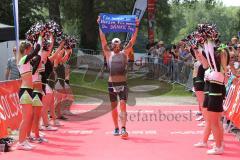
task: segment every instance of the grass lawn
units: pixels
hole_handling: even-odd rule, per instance
[[[108,93],[107,88],[107,80],[106,78],[102,79],[96,79],[96,76],[93,76],[93,74],[87,74],[85,75],[81,73],[72,72],[71,75],[70,80],[70,84],[73,85],[72,88],[74,95],[78,95],[74,98],[80,99],[84,98],[89,95],[94,95],[92,96],[98,95],[101,93]],[[165,82],[157,80],[154,80],[146,79],[143,77],[139,77],[137,78],[130,79],[129,78],[128,83],[129,88],[140,85],[155,85],[159,86],[159,88],[155,90],[149,92],[147,93],[153,96],[184,96],[192,96],[192,92],[186,91],[184,86],[177,84],[172,84]]]

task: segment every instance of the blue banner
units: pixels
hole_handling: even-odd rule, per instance
[[[120,15],[114,14],[100,13],[100,20],[99,24],[101,29],[103,32],[103,33],[118,32],[123,32],[134,33],[136,28],[136,16],[134,15]]]

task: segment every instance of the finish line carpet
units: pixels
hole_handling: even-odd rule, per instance
[[[131,159],[144,160],[177,160],[232,160],[239,159],[240,155],[240,142],[236,141],[233,135],[229,134],[225,134],[225,154],[220,156],[213,156],[205,154],[207,149],[198,149],[193,147],[194,143],[200,140],[203,128],[197,127],[197,122],[195,120],[194,112],[197,107],[193,106],[137,106],[131,107],[128,107],[128,123],[127,127],[129,134],[129,140],[123,140],[118,136],[114,137],[112,134],[113,126],[110,113],[88,121],[80,121],[74,120],[74,116],[69,116],[69,121],[61,122],[65,125],[55,132],[45,132],[49,142],[44,144],[36,144],[36,149],[31,151],[24,151],[16,150],[12,152],[0,154],[0,160],[56,160],[127,160]],[[96,106],[79,105],[72,106],[72,111],[83,112],[93,109]]]

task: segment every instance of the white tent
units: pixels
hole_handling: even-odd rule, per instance
[[[0,23],[0,81],[4,81],[5,79],[5,72],[7,64],[8,57],[9,58],[13,56],[12,50],[15,45],[15,41],[14,28],[15,27],[3,24]]]
[[[0,42],[6,41],[15,40],[15,35],[14,26],[12,26],[0,23]]]

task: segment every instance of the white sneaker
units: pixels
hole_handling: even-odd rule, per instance
[[[39,136],[42,137],[42,138],[46,136],[46,134],[42,132],[39,132]]]
[[[34,148],[37,146],[31,144],[27,139],[26,141],[25,141],[28,146]]]
[[[206,154],[213,155],[219,155],[224,153],[224,151],[223,147],[217,148],[219,147],[214,147],[206,152],[208,153]]]
[[[28,141],[25,141],[21,143],[18,143],[16,149],[20,150],[24,150],[28,151],[34,149],[26,143]]]
[[[214,141],[214,137],[213,134],[210,134],[209,139],[208,137],[208,141]]]
[[[43,143],[44,142],[48,143],[48,140],[46,138],[38,137],[40,138],[36,138],[36,141],[39,143]]]
[[[57,131],[58,129],[59,128],[55,127],[48,125],[50,126],[44,127],[43,126],[43,130],[46,131]]]
[[[204,119],[204,117],[202,116],[200,116],[194,120],[199,121],[203,121]]]
[[[204,148],[208,147],[207,143],[201,142],[194,144],[193,146],[197,148]]]
[[[204,121],[203,121],[196,126],[200,127],[205,127],[206,122]]]
[[[54,122],[54,126],[62,126],[64,125],[60,124],[59,120],[55,120]]]

